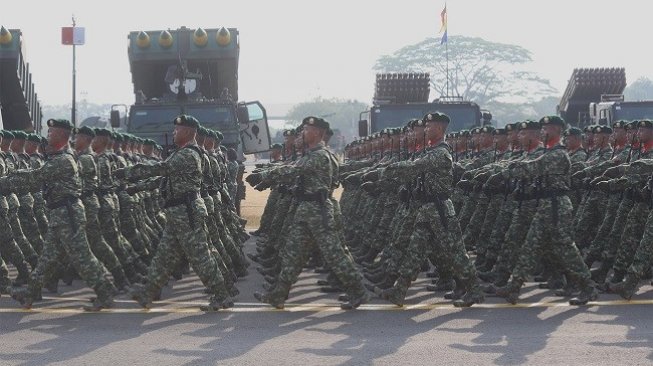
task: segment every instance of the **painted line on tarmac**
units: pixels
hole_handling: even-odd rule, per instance
[[[311,303],[305,304],[289,303],[285,304],[285,309],[281,310],[275,309],[265,304],[255,303],[238,303],[232,308],[218,311],[224,313],[280,312],[331,312],[342,311],[338,305],[331,304]],[[160,313],[205,313],[198,308],[205,302],[183,301],[163,301],[154,303],[151,309],[130,308],[117,308],[105,309],[98,313],[113,314],[137,314]],[[359,306],[358,311],[426,311],[440,309],[456,309],[451,303],[436,303],[434,304],[411,304],[400,307],[389,304],[367,304]],[[566,302],[534,302],[536,303],[500,304],[477,304],[472,308],[491,309],[532,308],[565,307],[575,308],[580,306],[571,306]],[[93,314],[76,307],[54,307],[34,308],[29,310],[17,308],[0,308],[0,313],[34,313],[57,314]],[[612,300],[608,301],[593,301],[582,307],[606,306],[653,305],[653,300]],[[59,300],[86,301],[88,299],[75,298],[48,298]],[[164,304],[179,305],[187,305],[184,307],[156,307]],[[130,303],[135,304],[135,302],[127,300],[115,300],[119,303]]]

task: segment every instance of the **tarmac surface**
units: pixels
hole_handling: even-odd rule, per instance
[[[198,308],[207,298],[197,277],[191,274],[178,281],[171,280],[160,301],[149,311],[141,309],[125,295],[118,296],[115,308],[97,313],[86,313],[80,308],[93,293],[78,280],[71,286],[60,284],[59,294],[44,293],[44,301],[37,303],[32,311],[24,311],[5,294],[0,299],[0,365],[40,365],[44,364],[87,365],[123,364],[190,365],[220,364],[225,365],[351,365],[382,364],[403,365],[444,363],[449,364],[651,364],[653,360],[653,288],[645,285],[630,303],[614,295],[603,295],[587,306],[575,307],[530,283],[523,289],[520,304],[513,306],[498,298],[488,298],[486,303],[467,309],[456,309],[438,293],[423,291],[429,279],[421,278],[409,292],[408,305],[400,308],[377,299],[355,311],[340,311],[336,294],[322,294],[315,282],[325,276],[306,269],[292,291],[285,310],[277,310],[256,302],[251,293],[261,289],[262,278],[251,266],[249,277],[238,281],[240,292],[234,308],[216,313],[203,313]],[[253,240],[249,240],[246,248],[253,251]]]

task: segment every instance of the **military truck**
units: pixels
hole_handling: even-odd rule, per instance
[[[21,30],[17,29],[6,29],[3,25],[0,29],[0,106],[3,128],[10,130],[40,131],[42,116],[42,110],[35,88],[29,64],[24,57],[24,42]]]
[[[653,119],[653,101],[624,101],[623,92],[627,84],[625,68],[578,68],[573,70],[572,75],[558,107],[558,114],[573,126],[581,127],[592,124],[611,125],[614,121],[623,120]]]
[[[442,97],[429,102],[430,86],[430,73],[385,73],[376,75],[375,93],[372,107],[368,110],[361,112],[359,123],[359,133],[361,137],[389,128],[401,126],[411,119],[416,118],[421,118],[429,112],[438,111],[445,113],[450,116],[452,121],[448,130],[452,132],[481,125],[490,123],[492,116],[488,111],[481,111],[480,107],[474,102],[466,101],[459,97]]]
[[[195,116],[205,127],[221,131],[224,135],[223,145],[245,154],[269,151],[270,139],[266,111],[261,102],[238,102],[238,67],[240,43],[238,30],[234,28],[192,29],[182,27],[175,30],[135,31],[128,35],[129,42],[128,51],[135,100],[133,106],[124,106],[125,112],[121,115],[120,105],[111,106],[111,123],[113,127],[119,127],[136,136],[153,139],[163,146],[171,146],[173,126],[171,122],[176,116],[183,113]]]

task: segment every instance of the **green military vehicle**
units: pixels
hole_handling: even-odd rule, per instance
[[[573,126],[581,127],[592,124],[609,125],[618,120],[630,120],[653,119],[653,101],[625,101],[623,94],[626,84],[626,73],[624,68],[578,68],[573,70],[572,75],[558,107],[558,114]]]
[[[238,102],[238,67],[240,44],[238,30],[234,28],[192,29],[182,27],[176,30],[134,31],[129,34],[128,54],[135,98],[134,105],[124,106],[125,112],[121,115],[120,105],[112,106],[111,123],[114,128],[120,128],[133,135],[152,139],[165,146],[171,147],[173,126],[170,122],[178,115],[183,113],[195,116],[205,127],[221,131],[224,135],[223,145],[238,150],[242,161],[242,155],[267,151],[271,146],[266,111],[260,102]]]
[[[36,93],[29,66],[24,57],[24,42],[22,32],[17,29],[8,29],[0,26],[0,103],[1,119],[4,129],[13,130],[40,131],[42,116],[42,110]]]
[[[372,108],[360,113],[359,133],[361,137],[389,128],[401,126],[411,119],[421,118],[429,112],[438,111],[445,113],[450,116],[452,121],[447,131],[453,132],[482,125],[491,123],[492,117],[488,111],[482,111],[476,103],[464,100],[459,97],[442,97],[429,102],[430,86],[430,75],[426,73],[389,73],[376,75],[375,93]]]

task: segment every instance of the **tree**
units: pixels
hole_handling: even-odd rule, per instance
[[[653,100],[653,81],[645,77],[641,77],[631,84],[624,90],[624,94],[625,100],[629,100],[633,101],[640,100]]]
[[[530,52],[521,46],[492,42],[477,37],[451,36],[448,40],[448,60],[449,73],[447,94],[447,60],[445,52],[445,45],[440,45],[440,39],[428,38],[416,44],[405,46],[392,54],[383,56],[378,59],[374,69],[379,72],[430,72],[432,88],[441,96],[450,95],[460,96],[467,100],[473,101],[485,108],[493,103],[527,103],[534,102],[558,92],[549,81],[524,68],[532,60]]]
[[[360,113],[368,108],[367,104],[354,100],[347,100],[335,98],[325,99],[320,96],[315,99],[297,104],[287,113],[288,123],[293,126],[297,126],[306,116],[312,116],[323,117],[329,122],[332,129],[338,129],[347,141],[351,141],[357,133],[357,124]]]

